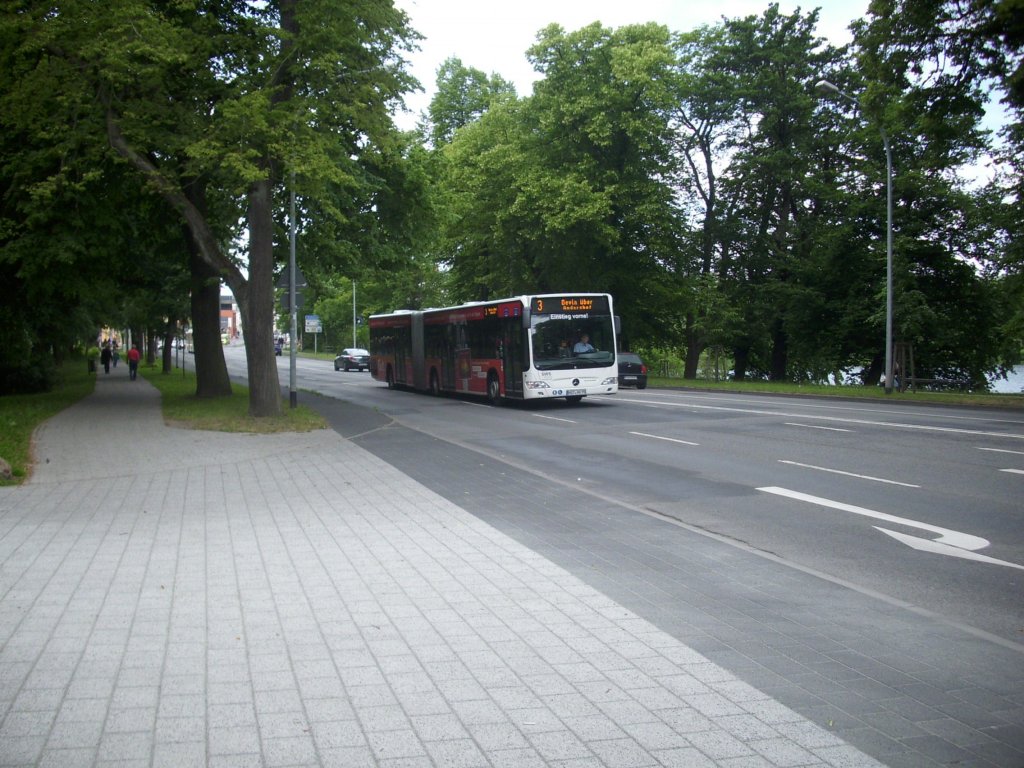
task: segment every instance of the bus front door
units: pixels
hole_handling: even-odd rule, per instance
[[[523,394],[523,361],[525,345],[525,333],[521,327],[519,318],[515,318],[513,322],[506,322],[503,349],[503,364],[506,396],[522,398]]]

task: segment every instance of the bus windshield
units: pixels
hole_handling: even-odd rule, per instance
[[[615,362],[613,325],[611,316],[590,314],[587,318],[567,318],[563,316],[534,314],[531,319],[531,331],[533,358],[533,366],[538,370],[568,370],[573,369],[607,367]]]

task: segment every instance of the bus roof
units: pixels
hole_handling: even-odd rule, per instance
[[[371,315],[370,319],[399,315],[413,314],[417,312],[430,313],[463,309],[481,306],[505,304],[512,302],[520,302],[524,307],[528,307],[533,299],[540,298],[570,296],[606,296],[611,297],[609,293],[597,291],[582,291],[578,292],[549,292],[534,294],[526,294],[522,295],[483,301],[473,301],[445,307],[431,307],[420,310],[402,309]]]

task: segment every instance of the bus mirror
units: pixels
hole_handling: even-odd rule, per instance
[[[614,328],[616,336],[619,336],[621,333],[621,320],[620,316],[614,316]]]
[[[531,328],[531,311],[529,307],[524,307],[521,316],[522,328],[528,330]]]

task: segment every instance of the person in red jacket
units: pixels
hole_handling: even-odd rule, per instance
[[[129,366],[129,370],[130,380],[135,380],[137,376],[138,365],[140,358],[140,353],[137,345],[133,345],[133,347],[128,351],[127,355]]]

